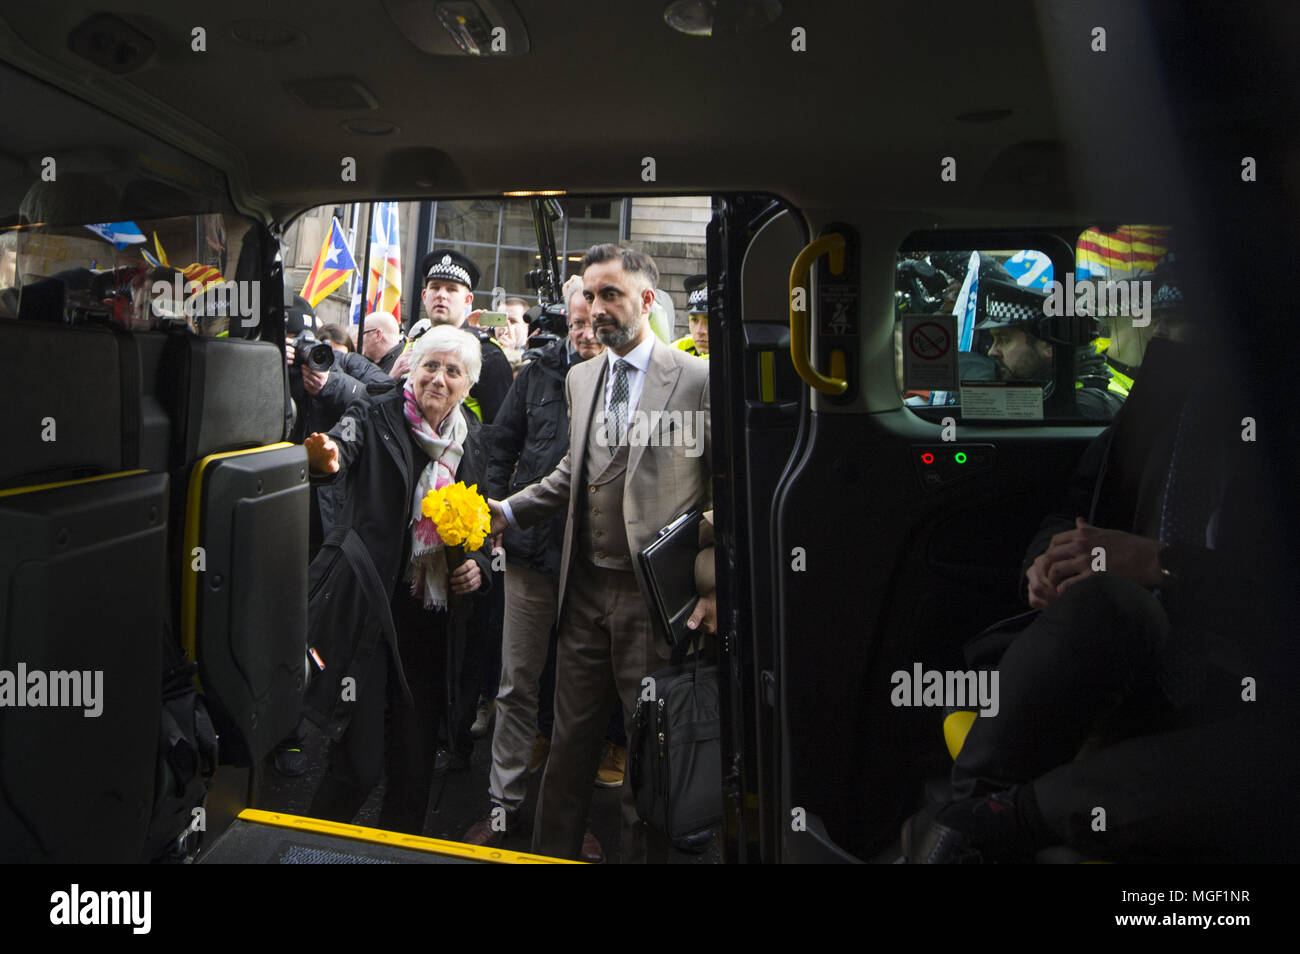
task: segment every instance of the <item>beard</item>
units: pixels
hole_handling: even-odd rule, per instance
[[[612,326],[602,325],[596,329],[596,337],[604,345],[616,351],[631,343],[637,336],[640,329],[640,322],[625,325],[617,322]]]

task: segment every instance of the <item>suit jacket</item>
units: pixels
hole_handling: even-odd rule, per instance
[[[711,442],[708,362],[671,347],[655,337],[637,410],[643,414],[658,411],[702,412],[702,436],[696,431],[693,436],[702,441],[703,453],[691,458],[684,446],[645,446],[643,441],[630,446],[624,486],[623,513],[635,574],[641,583],[635,554],[657,536],[657,532],[677,517],[695,507],[705,511],[711,504]],[[609,360],[603,356],[575,365],[567,375],[565,385],[569,416],[569,451],[549,477],[507,498],[518,526],[529,527],[567,509],[560,573],[560,598],[557,605],[557,618],[562,610],[569,571],[576,556],[577,507],[581,494],[588,436],[604,406],[603,373]]]

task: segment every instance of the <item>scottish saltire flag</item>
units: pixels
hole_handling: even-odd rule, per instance
[[[389,312],[400,324],[401,276],[398,213],[398,202],[378,202],[373,205],[374,210],[371,227],[369,256],[370,284],[367,297],[367,314],[379,311]]]
[[[1076,248],[1076,271],[1078,278],[1102,277],[1123,278],[1137,273],[1153,271],[1161,257],[1168,251],[1170,236],[1169,227],[1132,225],[1107,233],[1091,227],[1080,235]]]
[[[1017,252],[1003,264],[1007,271],[1019,285],[1039,291],[1048,291],[1048,283],[1053,280],[1053,266],[1050,258],[1046,253],[1036,250],[1028,249]]]
[[[331,218],[331,228],[309,273],[300,294],[314,308],[332,292],[342,284],[357,267],[337,219]]]
[[[135,224],[128,221],[85,225],[85,227],[111,243],[119,252],[133,244],[145,243],[147,239]]]

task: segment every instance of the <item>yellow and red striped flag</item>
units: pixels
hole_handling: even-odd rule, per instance
[[[1076,248],[1076,269],[1081,277],[1104,276],[1112,278],[1127,277],[1136,273],[1153,271],[1168,250],[1171,229],[1163,226],[1129,225],[1112,232],[1102,232],[1095,228],[1088,229],[1079,236]]]

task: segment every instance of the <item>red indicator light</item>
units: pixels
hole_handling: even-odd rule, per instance
[[[935,458],[933,454],[929,452],[921,454],[921,459],[924,464],[929,465],[934,463]]]

